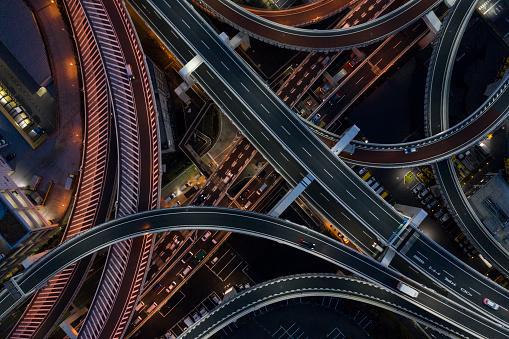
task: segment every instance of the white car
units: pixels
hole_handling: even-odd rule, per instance
[[[484,299],[484,304],[489,307],[493,309],[494,310],[498,310],[500,306],[496,303],[487,298]]]

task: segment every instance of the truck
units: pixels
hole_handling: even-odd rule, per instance
[[[63,187],[67,190],[70,190],[74,187],[73,186],[76,176],[75,174],[70,174],[66,181],[65,187]]]
[[[397,289],[403,293],[411,297],[416,298],[419,294],[419,292],[413,288],[407,285],[400,281],[397,285]]]
[[[194,323],[194,321],[190,318],[192,317],[188,316],[184,319],[184,323],[189,327],[191,327]]]
[[[206,256],[207,252],[205,250],[201,249],[194,258],[193,261],[196,265],[197,264]]]

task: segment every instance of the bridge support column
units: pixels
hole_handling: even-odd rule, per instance
[[[353,153],[354,149],[354,146],[348,144],[354,139],[354,138],[358,133],[361,130],[355,125],[351,126],[348,130],[344,132],[340,139],[332,149],[332,152],[336,155],[338,155],[344,150],[349,153]]]
[[[444,0],[444,3],[450,8],[453,6],[456,1],[457,0]]]
[[[85,307],[81,308],[83,309],[77,309],[73,304],[73,314],[59,325],[66,334],[71,339],[76,339],[78,335],[78,331],[70,324],[73,322],[79,317],[87,312],[89,310]]]
[[[193,72],[203,63],[203,59],[197,55],[179,70],[179,73],[185,81],[178,86],[174,91],[179,97],[182,100],[186,103],[188,103],[191,101],[189,96],[185,93],[189,88],[193,86],[196,81],[192,76],[192,72]]]
[[[17,277],[12,277],[11,279],[5,282],[4,281],[4,285],[7,290],[12,297],[16,300],[23,299],[27,296],[17,283],[15,279]]]
[[[230,40],[226,33],[222,32],[219,36],[224,41],[234,50],[235,49],[240,45],[245,51],[249,49],[251,47],[250,44],[250,39],[248,35],[242,32],[240,32],[231,39]]]
[[[268,214],[269,215],[275,217],[279,217],[279,215],[283,213],[286,209],[311,183],[314,179],[312,175],[308,174],[296,187],[288,192],[273,208]]]
[[[433,31],[434,35],[436,35],[440,29],[441,25],[442,24],[440,20],[436,15],[434,11],[429,11],[423,18],[423,20],[426,24],[432,33]]]

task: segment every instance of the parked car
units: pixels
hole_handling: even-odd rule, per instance
[[[434,197],[432,196],[434,195],[429,195],[420,201],[422,202],[421,203],[424,205],[428,204]]]
[[[436,205],[437,207],[437,202],[436,200],[432,200],[430,203],[429,202],[427,206],[426,204],[426,208],[430,210],[433,210]]]
[[[210,231],[206,231],[204,235],[201,237],[201,241],[205,241],[211,236],[211,232]]]
[[[418,193],[418,197],[420,198],[424,198],[429,192],[430,194],[430,190],[427,188],[425,189],[424,189]]]
[[[176,283],[174,280],[166,289],[165,291],[168,293],[174,289],[176,285]]]
[[[266,174],[266,172],[264,169],[263,171],[259,173],[257,177],[259,178],[257,179],[261,179],[259,180],[263,179]]]
[[[443,223],[450,219],[450,215],[447,213],[445,213],[439,220],[439,222]]]
[[[445,211],[443,209],[439,209],[434,215],[435,218],[438,219],[444,215]]]
[[[321,117],[321,116],[320,114],[316,114],[311,120],[312,123],[316,123]]]
[[[193,255],[193,253],[192,252],[188,252],[182,259],[181,261],[182,263],[186,263]]]
[[[13,160],[16,156],[16,155],[15,153],[11,153],[6,156],[6,160],[9,161]]]
[[[338,101],[342,98],[341,97],[337,92],[329,101],[330,106],[331,105],[333,105],[338,102],[340,102]]]
[[[425,186],[425,184],[424,183],[420,183],[413,187],[412,191],[414,194],[418,194]]]
[[[365,167],[363,167],[357,171],[358,175],[361,176],[365,173],[367,172],[367,168]]]

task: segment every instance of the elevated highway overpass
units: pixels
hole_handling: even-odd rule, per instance
[[[292,185],[297,185],[306,175],[311,174],[323,189],[314,197],[326,203],[317,206],[339,222],[332,222],[343,230],[356,219],[374,235],[366,236],[360,229],[350,238],[369,253],[374,253],[371,244],[378,239],[382,243],[391,237],[393,233],[404,221],[405,217],[396,211],[354,174],[352,170],[332,153],[295,115],[217,35],[187,3],[178,1],[170,3],[162,1],[156,4],[149,1],[132,3],[167,46],[184,64],[198,53],[204,61],[192,75],[231,120],[255,146]],[[174,48],[175,35],[180,48]]]
[[[413,300],[401,294],[363,280],[331,274],[302,274],[298,275],[280,277],[254,286],[215,308],[186,331],[180,335],[178,339],[195,338],[207,338],[234,322],[243,316],[269,305],[295,298],[316,297],[333,297],[354,300],[380,307],[407,317],[427,326],[454,337],[468,338],[472,334],[453,320],[446,321],[437,315],[431,310],[417,306]],[[459,317],[466,316],[457,310]]]
[[[286,26],[266,19],[255,14],[228,0],[196,0],[195,2],[207,11],[214,13],[217,17],[243,32],[259,40],[284,48],[306,51],[336,51],[368,45],[385,38],[403,29],[419,19],[430,11],[442,1],[440,0],[411,0],[395,10],[374,20],[358,25],[342,29],[326,30],[315,30]]]
[[[426,131],[429,136],[442,135],[449,128],[449,91],[453,68],[460,43],[469,21],[476,8],[478,1],[457,0],[455,5],[450,11],[443,25],[433,52],[434,57],[428,72],[427,85],[428,89],[425,103]],[[475,213],[464,193],[457,177],[455,168],[450,158],[450,156],[436,163],[433,167],[443,197],[454,219],[470,241],[486,259],[491,264],[507,277],[509,277],[509,253],[490,233]],[[483,134],[472,138],[472,141],[478,141],[484,136],[506,121],[509,110],[509,92],[505,90],[508,86],[509,82],[506,78],[495,93],[489,98],[487,102],[496,100],[485,114],[493,118],[493,127]],[[487,112],[495,110],[499,115]]]
[[[28,295],[43,287],[48,279],[78,260],[115,243],[157,232],[164,232],[188,229],[206,229],[239,233],[264,238],[297,248],[335,264],[360,276],[370,282],[379,285],[385,290],[396,291],[395,287],[400,280],[416,288],[420,292],[417,298],[399,298],[429,311],[433,310],[434,315],[445,321],[453,321],[455,326],[461,326],[472,335],[491,338],[497,338],[509,335],[508,312],[498,312],[485,308],[482,301],[485,296],[507,306],[509,292],[492,283],[484,287],[479,285],[474,286],[483,295],[472,297],[468,303],[445,298],[432,290],[408,280],[399,273],[326,236],[291,222],[252,212],[234,209],[211,207],[182,207],[177,208],[149,211],[140,213],[111,221],[95,227],[70,239],[48,253],[15,279],[21,291]],[[3,316],[9,307],[9,295],[4,291],[0,296],[0,308]],[[315,244],[315,250],[309,250],[298,245],[300,238]],[[450,274],[458,274],[455,270]]]
[[[255,8],[246,6],[242,6],[243,8],[256,15],[263,18],[282,25],[296,27],[314,23],[329,17],[356,3],[358,0],[321,0],[314,2],[305,4],[284,9],[274,10]],[[197,4],[200,5],[199,1],[192,0]]]

